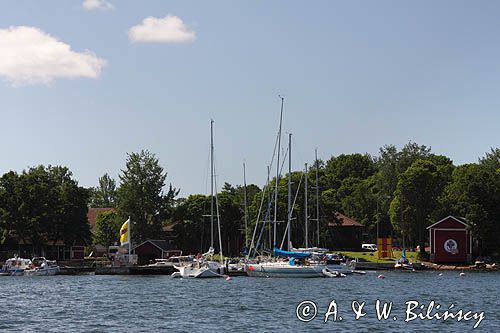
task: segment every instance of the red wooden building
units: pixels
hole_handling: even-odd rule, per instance
[[[439,263],[462,263],[471,261],[472,247],[472,236],[467,226],[467,223],[463,219],[451,216],[449,216],[428,227],[430,243],[430,258],[432,262]]]
[[[176,249],[174,245],[170,242],[165,240],[146,240],[132,249],[134,254],[138,254],[138,263],[143,265],[151,262],[155,259],[166,259],[172,256],[177,255],[181,255],[183,251]]]
[[[330,249],[339,250],[357,251],[362,249],[362,235],[364,226],[355,220],[339,212],[335,213],[335,221],[331,221],[328,223],[329,235],[330,237],[325,245]]]

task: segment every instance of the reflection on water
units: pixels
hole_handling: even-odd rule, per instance
[[[433,300],[446,310],[452,302],[454,311],[460,309],[476,312],[484,311],[485,318],[476,331],[495,332],[500,326],[500,302],[498,298],[500,287],[500,273],[467,273],[465,277],[460,277],[457,272],[444,272],[441,277],[437,271],[412,273],[406,272],[387,272],[384,279],[377,279],[377,273],[371,272],[363,276],[351,276],[341,279],[275,279],[239,277],[229,281],[222,279],[191,280],[175,279],[165,276],[96,276],[0,277],[0,332],[16,331],[33,332],[122,332],[126,331],[141,332],[173,331],[178,332],[202,332],[219,330],[235,332],[254,332],[343,331],[369,332],[380,331],[470,331],[476,321],[414,320],[405,324],[405,302],[413,299],[426,307]],[[318,312],[317,317],[309,322],[301,322],[296,317],[296,306],[306,299],[316,304]],[[377,299],[383,302],[393,302],[391,314],[387,320],[377,321],[375,303]],[[323,322],[328,306],[333,299],[337,305],[338,315],[343,320]],[[365,303],[362,311],[367,314],[355,321],[351,305],[354,300]]]

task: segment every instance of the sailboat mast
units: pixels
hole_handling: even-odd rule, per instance
[[[305,178],[304,197],[304,201],[305,221],[305,247],[307,248],[309,247],[308,240],[308,199],[307,195],[308,189],[308,177],[307,172],[308,174],[308,167],[306,162],[305,165]]]
[[[246,177],[246,173],[245,162],[243,162],[244,185],[244,213],[245,233],[245,246],[248,250],[248,230],[247,215],[248,217],[247,210],[247,190]]]
[[[284,98],[281,96],[279,96],[281,100],[281,105],[280,118],[278,135],[277,156],[276,172],[275,191],[274,219],[273,236],[273,246],[276,246],[277,232],[277,214],[278,192],[279,175],[280,165],[280,151],[281,147],[280,146],[281,140],[282,118],[283,112]]]
[[[316,204],[317,234],[317,247],[320,247],[320,225],[319,204],[319,162],[317,156],[317,149],[315,149],[315,153],[316,171]]]
[[[221,228],[220,219],[219,206],[217,192],[217,188],[216,177],[214,177],[215,182],[215,197],[216,205],[217,223],[218,229],[219,249],[219,255],[220,263],[222,266],[223,262],[222,241],[221,236]]]
[[[213,125],[214,121],[212,119],[211,122],[211,131],[210,152],[210,156],[211,178],[211,209],[210,213],[211,231],[211,247],[215,246],[214,245],[214,192],[213,194],[214,188],[214,171],[213,154],[214,150],[213,141]]]
[[[291,139],[292,135],[293,134],[289,133],[289,145],[288,149],[289,159],[289,165],[288,186],[288,204],[287,225],[288,225],[287,232],[287,237],[288,243],[287,248],[289,252],[291,249],[291,210],[292,206],[291,201],[291,179],[292,175],[291,166]]]
[[[269,248],[273,247],[272,246],[271,244],[272,240],[272,229],[270,224],[271,220],[270,216],[267,217],[268,227],[267,225],[268,231],[268,238]],[[266,187],[269,187],[270,184],[270,166],[267,166],[267,182]],[[272,201],[271,200],[271,192],[270,188],[268,188],[268,196],[267,201],[268,199],[268,207],[270,207]],[[269,213],[270,215],[270,210]]]

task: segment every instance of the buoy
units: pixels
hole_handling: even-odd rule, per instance
[[[461,276],[465,276],[465,274],[466,273],[462,272],[458,275]]]
[[[385,277],[384,274],[380,274],[380,276],[379,274],[377,278],[382,279],[386,278]]]
[[[230,281],[233,279],[229,276],[227,276],[226,279],[226,281]]]

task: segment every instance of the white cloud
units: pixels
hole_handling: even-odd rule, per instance
[[[83,8],[90,11],[91,10],[111,10],[115,8],[112,4],[105,0],[85,0],[82,4]]]
[[[174,43],[190,42],[196,40],[196,33],[188,29],[188,28],[180,18],[176,16],[169,15],[163,18],[148,17],[143,20],[141,24],[131,27],[128,32],[129,38],[132,42],[151,42]]]
[[[40,83],[47,84],[57,78],[75,78],[79,77],[96,78],[100,75],[101,70],[106,64],[106,60],[99,58],[93,53],[87,50],[81,53],[73,51],[70,45],[64,43],[35,27],[19,26],[0,30],[0,76],[4,77],[15,86]]]

